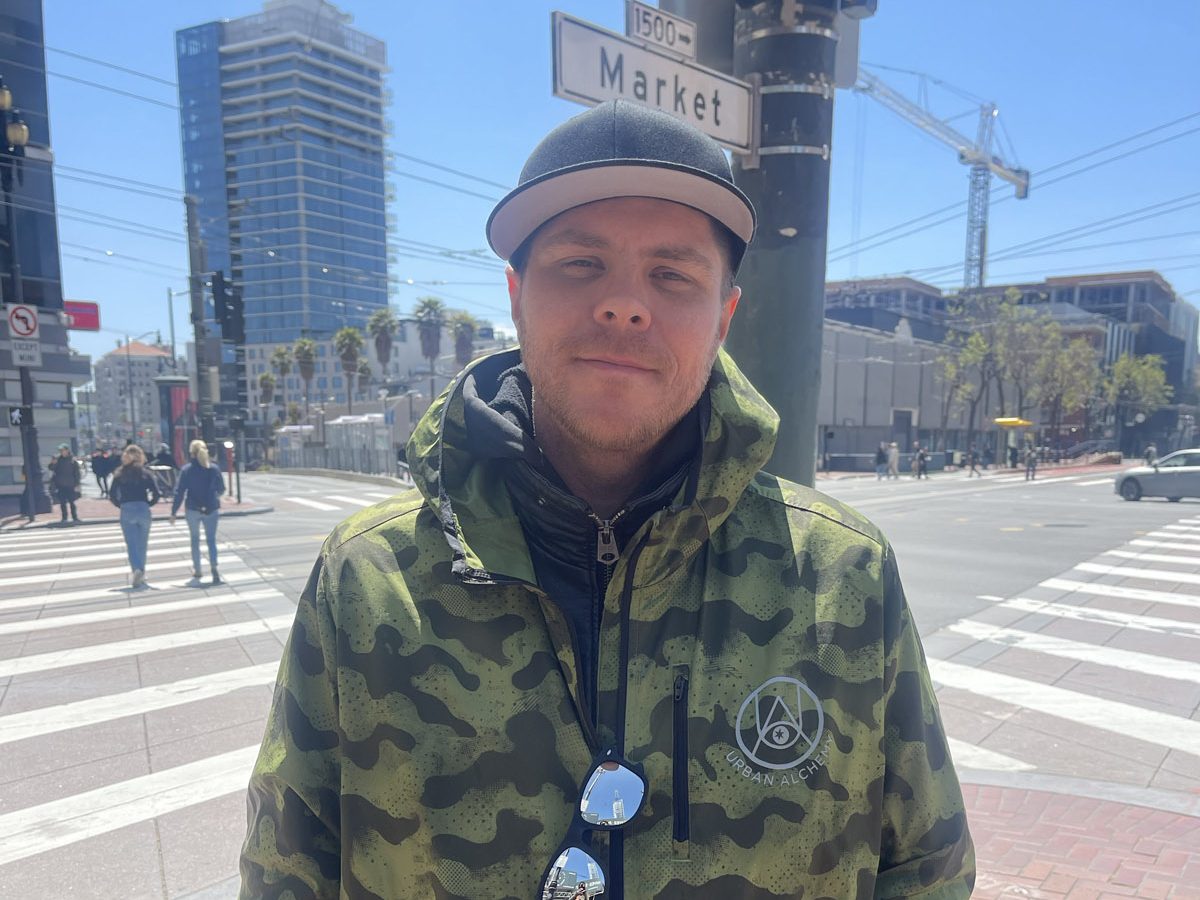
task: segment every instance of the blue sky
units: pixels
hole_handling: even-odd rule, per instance
[[[928,74],[997,104],[1021,165],[1034,172],[1029,200],[1013,201],[1010,189],[994,192],[988,244],[992,254],[1069,229],[1111,219],[1113,227],[989,265],[988,282],[1034,280],[1054,274],[1156,269],[1193,303],[1200,304],[1200,204],[1200,176],[1200,65],[1200,2],[1138,6],[1112,0],[881,0],[878,14],[862,26],[862,61]],[[174,87],[58,52],[82,53],[172,82],[175,74],[173,34],[180,27],[258,12],[260,0],[177,0],[173,2],[44,0],[52,138],[58,169],[57,189],[60,217],[65,295],[101,303],[104,333],[75,333],[74,345],[95,356],[111,350],[120,334],[167,328],[167,291],[186,287],[183,205],[177,193],[142,193],[88,182],[128,179],[181,191],[181,163]],[[618,0],[431,3],[340,0],[360,28],[387,41],[393,94],[391,150],[502,185],[512,184],[531,147],[548,129],[582,108],[551,96],[550,11],[558,8],[616,31],[623,30],[624,4]],[[960,206],[906,229],[919,233],[858,250],[830,252],[829,279],[910,273],[949,288],[961,278],[968,172],[948,149],[868,98],[839,90],[836,107],[829,244],[832,251],[943,207]],[[500,188],[397,158],[394,238],[462,251],[487,250],[482,228],[493,201],[414,180],[413,175],[498,199]],[[509,325],[501,264],[482,251],[477,265],[400,256],[393,271],[404,280],[392,303],[408,310],[419,296],[435,294],[500,326]],[[973,134],[971,103],[933,86],[930,100],[939,115],[969,114],[954,124]],[[1046,173],[1042,170],[1181,118],[1177,124]],[[880,70],[891,85],[915,97],[916,77]],[[190,329],[183,296],[175,304],[177,338],[182,345]],[[167,105],[107,91],[72,79],[96,82]],[[1155,141],[1159,146],[1096,165]]]

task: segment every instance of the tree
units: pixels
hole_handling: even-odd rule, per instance
[[[1118,429],[1122,431],[1127,419],[1132,419],[1138,415],[1148,416],[1170,400],[1173,394],[1173,388],[1166,383],[1165,364],[1161,356],[1154,354],[1139,356],[1124,353],[1112,366],[1103,384],[1104,398],[1110,409],[1115,415]]]
[[[436,359],[440,355],[441,333],[446,321],[445,307],[441,300],[433,297],[419,298],[412,317],[417,321],[418,331],[423,357],[429,361],[431,374],[435,367]]]
[[[282,420],[284,415],[283,406],[286,400],[286,379],[292,370],[293,358],[291,348],[281,345],[275,347],[270,358],[270,365],[276,376],[276,382],[281,408],[279,412],[279,419]]]
[[[302,414],[298,404],[293,402],[288,404],[287,411],[287,416],[288,420],[291,425],[298,425],[302,418]]]
[[[959,360],[957,349],[944,346],[936,358],[936,370],[941,379],[944,389],[940,410],[941,417],[940,426],[940,450],[946,450],[946,434],[950,416],[954,410],[964,399],[964,393],[966,373]]]
[[[1019,304],[1020,292],[1010,288],[1003,301],[995,310],[996,318],[992,331],[996,368],[995,374],[999,392],[1001,414],[1023,418],[1036,392],[1036,381],[1043,359],[1062,350],[1063,339],[1060,327],[1045,310]],[[1005,403],[1004,385],[1007,381],[1016,389],[1016,408],[1011,410]]]
[[[1057,444],[1063,416],[1073,414],[1085,408],[1094,396],[1100,382],[1099,354],[1084,338],[1076,338],[1047,352],[1038,364],[1032,400],[1049,410],[1051,430]]]
[[[356,385],[356,390],[358,394],[363,394],[370,383],[370,379],[373,373],[366,358],[362,357],[358,362]]]
[[[372,338],[376,352],[376,356],[381,368],[381,377],[386,378],[391,356],[394,336],[397,330],[399,323],[390,307],[386,307],[373,312],[366,325],[368,335]]]
[[[348,413],[352,414],[352,406],[355,378],[358,372],[360,352],[364,342],[362,332],[356,327],[348,326],[340,329],[335,334],[333,339],[334,349],[339,358],[346,380],[348,409]]]
[[[270,372],[264,372],[259,377],[258,382],[260,393],[260,402],[269,407],[273,400],[276,384],[276,377]]]
[[[306,419],[309,411],[311,382],[314,376],[317,351],[316,343],[308,338],[299,338],[292,348],[292,355],[297,365],[299,374],[305,384],[305,394],[304,415]]]
[[[476,319],[467,312],[458,312],[451,315],[449,319],[449,324],[454,338],[456,363],[460,369],[465,366],[471,361],[474,350],[474,341],[478,325]]]

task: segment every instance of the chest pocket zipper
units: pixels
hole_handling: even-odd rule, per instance
[[[678,672],[675,677],[673,695],[673,749],[672,754],[673,840],[677,842],[689,841],[690,825],[689,821],[688,770],[688,696],[689,680],[687,672]]]

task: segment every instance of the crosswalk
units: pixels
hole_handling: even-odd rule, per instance
[[[1200,753],[1200,518],[1185,518],[1084,561],[1012,597],[981,594],[988,607],[926,636],[925,643],[953,756],[959,768],[1034,772],[1109,780],[1171,790],[1194,790]]]
[[[354,493],[301,495],[291,494],[272,497],[272,505],[279,509],[302,509],[329,512],[339,511],[347,513],[371,506],[395,496],[399,492],[367,491],[354,490]]]
[[[286,635],[294,616],[294,598],[286,597],[243,560],[233,543],[218,542],[221,585],[191,579],[190,541],[185,525],[155,521],[150,532],[145,589],[132,589],[120,528],[106,525],[0,534],[0,755],[0,896],[45,896],[56,872],[69,871],[94,857],[151,859],[165,870],[152,880],[179,885],[195,878],[189,889],[154,894],[175,896],[215,887],[219,896],[230,896],[244,817],[237,813],[254,760]],[[87,896],[131,896],[137,892],[100,880]],[[171,861],[158,848],[167,840],[183,849]],[[198,872],[165,872],[187,858]]]
[[[230,894],[244,818],[242,803],[294,604],[240,557],[237,543],[220,543],[222,586],[193,583],[186,526],[156,522],[151,531],[146,590],[131,589],[118,526],[0,534],[0,759],[0,896],[41,896],[51,874],[130,842],[158,846],[165,828],[174,847],[185,847],[221,875]],[[1180,518],[1083,561],[1012,596],[979,595],[985,607],[924,637],[955,763],[967,778],[973,770],[1084,776],[1184,791],[1200,769],[1200,518]],[[356,493],[301,498],[358,507],[389,495]]]

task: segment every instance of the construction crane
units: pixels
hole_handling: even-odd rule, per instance
[[[904,119],[957,151],[959,162],[970,166],[966,247],[963,282],[965,291],[983,287],[986,269],[987,228],[990,179],[993,174],[1014,185],[1016,199],[1024,199],[1028,196],[1030,174],[1027,170],[1011,166],[992,151],[994,131],[998,110],[994,104],[972,97],[922,73],[912,73],[922,77],[920,99],[915,103],[885,83],[876,75],[860,66],[854,90],[871,97]],[[979,119],[976,138],[973,142],[950,125],[948,120],[939,118],[930,111],[924,86],[926,80],[931,80],[964,96],[979,104]]]

